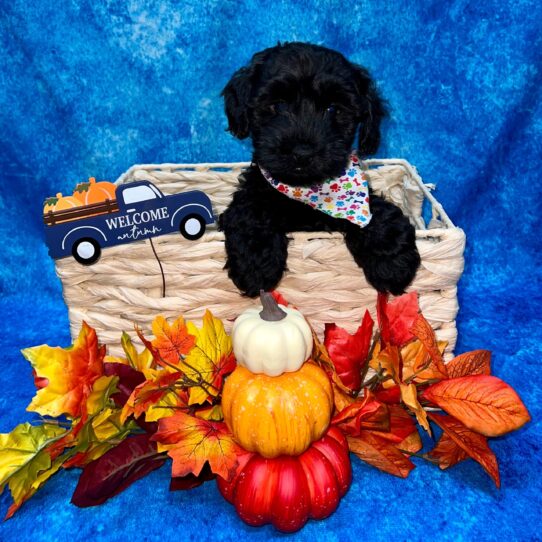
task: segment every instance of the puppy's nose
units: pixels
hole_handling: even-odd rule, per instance
[[[293,159],[296,164],[301,165],[305,164],[309,162],[313,155],[313,147],[308,144],[298,144],[293,147],[291,153]]]

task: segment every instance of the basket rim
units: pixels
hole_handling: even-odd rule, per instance
[[[152,171],[159,170],[172,173],[177,170],[191,170],[199,172],[205,172],[220,169],[226,169],[232,171],[239,171],[250,166],[253,162],[245,161],[244,162],[180,163],[136,164],[130,167],[116,179],[115,184],[121,184],[131,177],[135,171],[140,170]],[[403,168],[405,172],[419,187],[424,195],[432,205],[433,211],[433,216],[440,216],[447,228],[456,228],[456,227],[438,200],[431,194],[431,190],[435,188],[434,184],[424,183],[415,166],[411,164],[407,160],[398,158],[376,158],[363,160],[363,164],[370,168],[382,166],[398,166]]]

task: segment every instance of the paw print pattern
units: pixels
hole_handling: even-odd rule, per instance
[[[288,197],[307,204],[317,210],[339,219],[345,219],[362,227],[366,226],[371,220],[368,192],[368,182],[363,169],[363,165],[353,151],[350,157],[349,163],[338,177],[327,179],[320,184],[316,184],[302,190],[298,187],[292,187],[275,179],[265,170],[260,168],[264,177],[270,185]]]

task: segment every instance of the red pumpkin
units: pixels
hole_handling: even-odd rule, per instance
[[[330,515],[337,507],[341,498],[349,488],[351,481],[351,468],[347,441],[342,432],[335,427],[331,427],[321,439],[313,443],[305,452],[298,456],[282,456],[270,459],[254,454],[229,483],[218,476],[217,481],[218,487],[224,498],[234,505],[240,517],[249,525],[256,526],[271,523],[278,529],[285,532],[293,532],[299,530],[309,518],[322,519]]]

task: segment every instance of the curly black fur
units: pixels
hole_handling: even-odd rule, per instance
[[[262,289],[269,290],[277,286],[285,270],[287,255],[287,231],[338,231],[344,234],[346,243],[356,262],[364,271],[368,281],[378,290],[398,295],[411,283],[420,262],[415,243],[414,227],[396,206],[374,195],[370,199],[372,221],[363,229],[343,219],[334,218],[281,194],[264,179],[257,164],[270,172],[272,176],[291,185],[306,186],[340,174],[345,167],[357,134],[358,140],[358,153],[361,157],[376,153],[380,140],[380,122],[386,114],[385,105],[366,69],[351,63],[341,54],[323,47],[302,43],[286,43],[255,54],[249,64],[236,72],[223,91],[230,132],[238,138],[252,137],[254,149],[253,163],[240,178],[240,186],[227,210],[219,217],[219,227],[225,232],[228,276],[244,294],[253,297]]]

